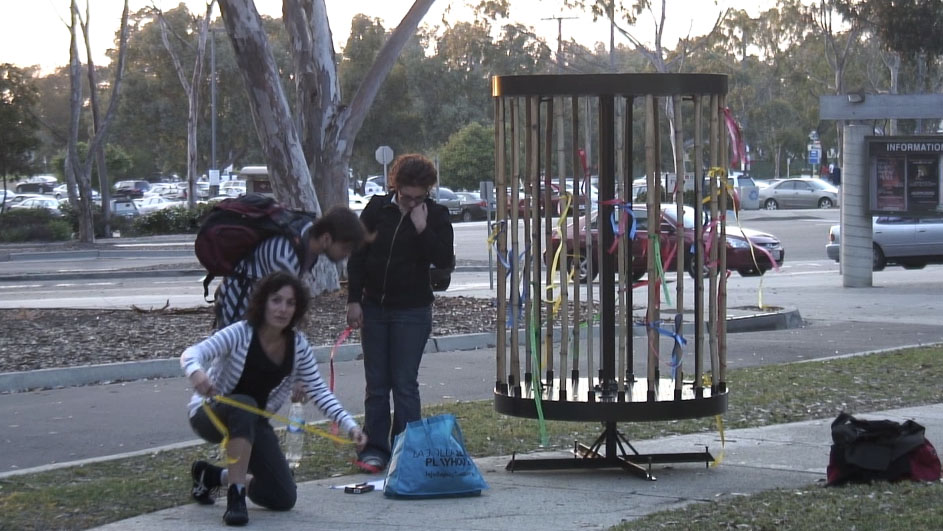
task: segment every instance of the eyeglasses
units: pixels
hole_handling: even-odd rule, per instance
[[[408,203],[412,204],[419,203],[423,201],[428,197],[428,193],[424,194],[420,196],[412,196],[404,194],[400,192],[398,194],[398,200],[403,203]]]

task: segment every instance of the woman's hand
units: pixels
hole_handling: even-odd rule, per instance
[[[410,210],[410,216],[417,233],[418,234],[423,232],[427,225],[428,209],[424,201]]]
[[[297,381],[292,385],[291,402],[299,402],[303,404],[307,402],[308,398],[304,385],[301,381]]]
[[[364,450],[368,441],[367,435],[363,433],[359,427],[355,427],[350,430],[348,435],[349,439],[355,443],[356,447],[358,453]]]
[[[352,302],[347,304],[347,325],[354,329],[359,329],[363,324],[363,312],[360,303]]]
[[[215,387],[204,371],[200,370],[197,370],[190,374],[189,380],[195,391],[202,396],[211,397],[216,395]]]

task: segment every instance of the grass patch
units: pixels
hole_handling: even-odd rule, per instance
[[[928,347],[835,360],[730,370],[727,378],[731,394],[724,424],[730,429],[835,417],[843,409],[851,414],[943,402],[941,347]],[[105,462],[0,480],[0,530],[85,529],[152,511],[189,503],[189,468],[191,461],[215,455],[216,446],[202,445],[193,448]],[[814,487],[804,490],[772,491],[753,496],[725,500],[654,515],[624,525],[623,529],[646,529],[703,524],[711,527],[757,529],[811,529],[841,517],[842,528],[871,529],[911,528],[916,529],[943,528],[943,518],[936,507],[943,488],[940,484],[924,485],[908,483],[826,489]],[[457,415],[472,456],[506,455],[539,449],[537,421],[496,414],[490,401],[444,403],[424,408],[425,416],[446,412]],[[306,454],[297,473],[299,482],[354,473],[352,447],[313,437],[306,445]],[[620,425],[632,440],[715,430],[713,418]],[[592,442],[602,431],[598,423],[547,422],[550,448],[571,448],[574,440]]]

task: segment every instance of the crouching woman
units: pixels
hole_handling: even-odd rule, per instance
[[[195,391],[189,403],[189,422],[195,433],[206,441],[220,443],[224,436],[214,423],[219,420],[229,434],[226,450],[230,463],[226,469],[198,460],[190,468],[193,479],[192,496],[200,503],[213,504],[215,491],[228,484],[227,505],[223,518],[227,525],[243,525],[248,522],[246,496],[257,505],[274,510],[290,510],[296,503],[296,486],[288,464],[279,446],[279,440],[267,418],[238,407],[214,400],[207,402],[213,418],[203,406],[205,399],[219,395],[246,405],[276,413],[292,392],[295,383],[299,383],[325,416],[335,421],[361,451],[368,440],[355,421],[334,396],[321,378],[313,351],[306,338],[294,329],[307,311],[310,298],[305,287],[296,276],[278,271],[263,278],[252,293],[244,321],[238,321],[185,350],[181,357],[181,364]]]

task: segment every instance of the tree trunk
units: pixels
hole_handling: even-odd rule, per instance
[[[70,4],[71,23],[70,27],[70,65],[69,69],[71,82],[70,101],[70,120],[65,171],[70,190],[70,200],[75,200],[71,189],[80,186],[82,191],[77,203],[72,204],[78,208],[79,216],[79,240],[84,243],[94,243],[94,221],[92,209],[90,178],[92,166],[96,153],[103,148],[108,126],[115,114],[120,93],[128,32],[128,0],[124,1],[121,22],[118,53],[110,103],[104,119],[95,127],[93,137],[88,144],[88,150],[84,163],[80,161],[77,151],[79,120],[82,108],[81,65],[78,55],[77,33],[80,20],[76,0],[72,0]],[[88,19],[81,26],[88,47]],[[91,71],[90,82],[94,82],[94,64],[91,60],[87,66]],[[93,94],[98,88],[94,84],[89,89]],[[85,17],[90,17],[88,8]]]
[[[298,97],[297,122],[293,119],[259,15],[252,0],[219,0],[220,9],[246,88],[254,123],[268,167],[269,176],[276,198],[292,207],[321,214],[321,198],[324,205],[347,204],[347,170],[355,139],[378,92],[403,48],[434,0],[417,0],[386,42],[352,99],[345,105],[341,98],[335,55],[324,0],[283,0],[283,19],[290,38]],[[335,289],[339,286],[336,268],[322,260],[316,267],[318,285],[312,291],[320,292],[324,286]]]
[[[291,113],[260,18],[252,0],[219,0],[220,8],[246,88],[254,123],[267,164],[274,195],[282,202],[293,208],[301,209],[320,214],[321,210],[295,126],[291,119]]]

